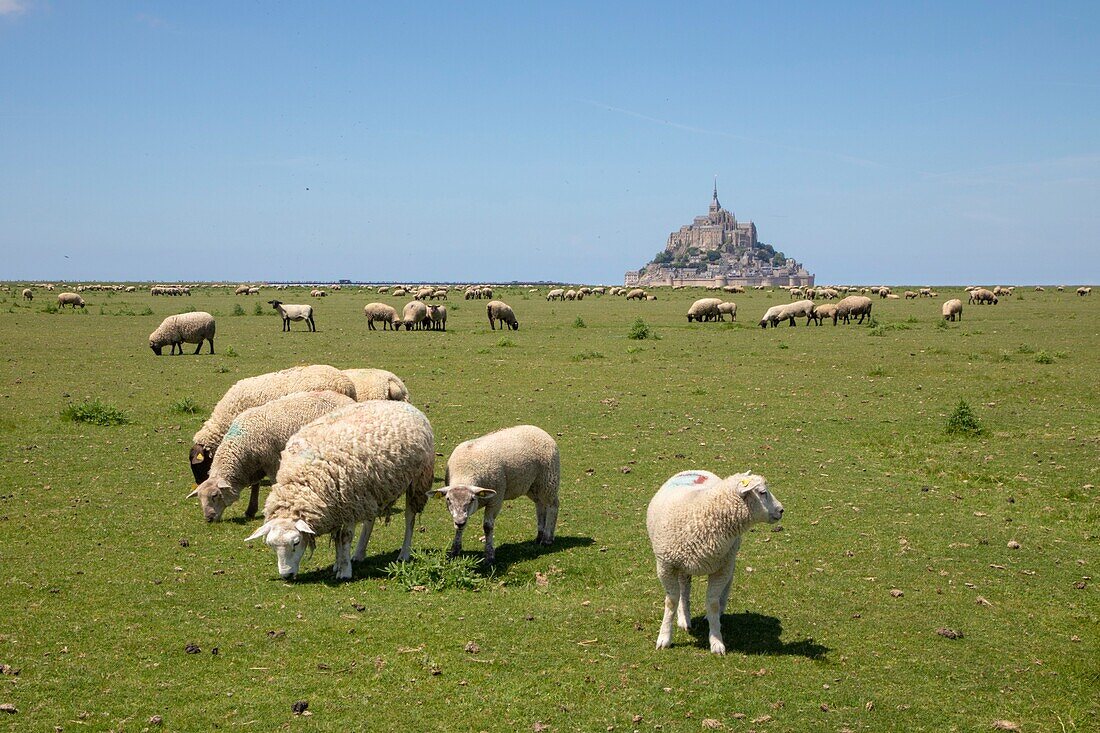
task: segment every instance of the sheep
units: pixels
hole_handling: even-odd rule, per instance
[[[84,299],[76,293],[70,292],[63,292],[58,294],[57,299],[58,308],[62,308],[66,305],[71,306],[74,310],[78,307],[83,308],[87,308]]]
[[[970,292],[969,299],[969,304],[992,304],[996,305],[998,302],[998,297],[990,290],[983,288],[976,288]]]
[[[665,592],[664,613],[656,644],[658,649],[671,647],[673,628],[673,613],[677,612],[677,625],[686,631],[690,625],[690,588],[692,576],[708,575],[706,617],[708,621],[710,652],[723,655],[726,651],[720,626],[720,617],[727,605],[742,536],[754,523],[777,523],[783,516],[784,506],[770,493],[764,478],[749,472],[732,475],[723,480],[709,471],[694,470],[677,473],[662,485],[649,504],[646,519],[647,530],[656,561],[657,573]]]
[[[809,325],[810,321],[814,321],[819,327],[824,319],[833,319],[836,313],[839,303],[836,304],[826,304],[816,305],[807,320],[807,325]]]
[[[356,398],[355,386],[348,377],[332,366],[324,365],[311,365],[292,368],[240,380],[229,389],[216,405],[210,416],[193,437],[189,460],[196,483],[201,483],[208,478],[211,463],[220,444],[233,419],[244,410],[296,392],[318,390],[332,390]]]
[[[276,299],[268,302],[273,308],[279,312],[282,317],[283,325],[282,332],[289,332],[291,329],[290,325],[292,321],[296,321],[305,320],[310,332],[315,332],[316,328],[313,313],[313,307],[310,305],[299,305],[285,304]]]
[[[495,321],[500,321],[502,328],[506,325],[513,330],[518,330],[519,326],[518,321],[511,306],[501,301],[494,300],[487,304],[486,312],[492,330],[495,330]]]
[[[446,306],[433,304],[428,306],[429,326],[431,330],[439,330],[446,331],[447,311]]]
[[[484,299],[492,299],[494,294],[493,288],[486,286],[482,286],[480,289],[480,293],[479,298]]]
[[[1082,286],[1082,287],[1077,288],[1076,292],[1078,296],[1087,296],[1091,294],[1091,287]]]
[[[919,297],[933,297],[933,293],[931,287],[923,287],[919,289]]]
[[[465,300],[475,299],[479,299],[481,297],[479,288],[474,287],[470,287],[465,290],[464,295]]]
[[[1035,286],[1034,289],[1035,292],[1045,292],[1045,288],[1041,286]]]
[[[404,297],[407,293],[407,289],[400,287],[395,287],[392,292],[392,296],[397,297]]]
[[[385,516],[403,492],[405,496],[405,538],[397,559],[400,563],[409,560],[415,516],[424,510],[433,479],[435,454],[433,430],[427,418],[410,403],[391,401],[371,401],[350,405],[315,419],[290,438],[280,458],[280,468],[264,506],[265,523],[245,540],[263,539],[276,552],[279,575],[288,580],[296,577],[306,547],[314,547],[316,536],[331,533],[336,547],[335,578],[341,581],[352,578],[352,562],[362,560],[376,519]],[[365,524],[354,554],[350,551],[357,523]]]
[[[574,301],[577,299],[577,295],[576,290],[570,289],[565,292],[564,296],[564,300],[570,301]]]
[[[847,296],[836,304],[836,309],[832,316],[834,326],[837,325],[837,321],[842,318],[845,324],[850,323],[850,319],[855,316],[859,317],[858,323],[862,324],[865,318],[870,318],[873,302],[869,297],[860,295]]]
[[[812,300],[804,299],[786,305],[778,306],[768,310],[761,322],[761,326],[765,327],[770,323],[773,327],[777,327],[778,323],[785,320],[789,322],[789,326],[793,327],[796,325],[795,318],[803,316],[810,317],[813,312],[814,304]]]
[[[409,394],[406,386],[401,379],[391,372],[380,369],[363,368],[359,369],[348,369],[342,370],[355,386],[355,399],[360,402],[371,400],[378,400],[409,401]]]
[[[789,292],[792,299],[805,299],[805,292],[801,289],[796,287],[792,287]]]
[[[1060,285],[1056,287],[1056,291],[1059,292],[1064,292],[1065,290],[1065,286],[1062,286]]]
[[[241,284],[236,287],[234,291],[234,295],[248,295],[250,289],[248,285],[244,284]]]
[[[244,411],[233,420],[213,460],[208,478],[195,488],[186,498],[198,497],[203,516],[207,522],[219,522],[226,507],[236,502],[245,487],[251,486],[250,500],[244,516],[252,520],[258,509],[259,485],[263,478],[275,479],[280,463],[280,454],[290,437],[305,425],[327,413],[356,402],[353,397],[327,390],[294,393]]]
[[[736,303],[729,301],[719,303],[718,308],[719,311],[718,320],[724,320],[723,315],[727,314],[731,316],[731,321],[735,321],[737,309]]]
[[[766,329],[769,324],[773,324],[773,318],[777,319],[778,315],[786,305],[777,305],[769,308],[761,318],[759,324],[761,327]]]
[[[24,288],[22,291],[22,297],[24,300],[31,301],[33,300],[33,291],[29,288]]]
[[[647,294],[644,290],[639,288],[636,288],[629,291],[626,295],[626,300],[644,300]]]
[[[259,293],[260,291],[260,287],[256,286],[252,286],[254,287],[249,287],[247,293],[249,295],[255,295]]]
[[[648,294],[644,297],[646,301],[655,301],[657,300],[657,296]]]
[[[689,308],[687,315],[687,322],[698,321],[700,322],[712,320],[717,320],[720,316],[719,306],[722,302],[720,298],[703,298],[695,301]]]
[[[919,297],[917,292],[908,290],[904,291],[904,298],[907,300],[912,299],[916,299]]]
[[[401,323],[407,331],[412,331],[414,327],[418,330],[423,330],[425,326],[425,321],[429,320],[428,309],[424,302],[413,300],[408,303],[404,306]]]
[[[557,444],[549,434],[536,426],[521,425],[500,430],[459,444],[448,458],[444,487],[433,491],[443,496],[454,521],[456,533],[448,555],[454,557],[461,552],[463,531],[468,519],[480,506],[484,506],[485,563],[490,566],[496,561],[493,535],[495,520],[505,501],[524,495],[535,502],[537,521],[536,544],[551,545],[554,539],[559,504],[560,460]]]
[[[577,289],[578,296],[584,297],[582,296],[588,296],[592,295],[592,288],[585,286]]]
[[[426,287],[421,287],[415,292],[414,298],[418,300],[422,300],[429,299],[435,292],[434,288],[425,286]]]
[[[962,314],[962,300],[957,299],[951,299],[943,303],[942,308],[942,314],[945,321],[949,320],[953,322],[958,318],[961,322]]]
[[[878,294],[881,299],[886,299],[891,293],[891,288],[883,286],[879,287]]]
[[[434,291],[431,297],[434,299],[447,300],[448,298],[448,292],[445,288],[441,288]]]
[[[327,293],[323,290],[317,289],[312,289],[310,293],[310,297],[327,297]]]
[[[368,326],[369,330],[377,330],[373,324],[377,321],[383,322],[383,330],[391,329],[396,330],[397,326],[398,316],[397,312],[393,307],[383,303],[373,302],[364,306],[364,316],[368,318]]]
[[[164,345],[171,345],[170,354],[183,353],[182,343],[197,344],[194,354],[200,354],[204,341],[209,341],[210,354],[214,354],[215,319],[210,313],[198,311],[168,316],[149,336],[149,346],[156,356],[160,356]]]

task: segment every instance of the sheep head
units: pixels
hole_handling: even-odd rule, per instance
[[[189,494],[187,498],[198,497],[203,515],[207,522],[219,522],[226,507],[235,500],[230,482],[222,477],[212,475]]]
[[[263,537],[266,543],[276,554],[279,574],[283,578],[289,580],[294,578],[298,573],[301,561],[307,547],[311,548],[315,546],[315,531],[302,519],[294,520],[287,518],[270,519],[245,540],[246,542]]]
[[[213,457],[215,450],[201,444],[196,443],[191,447],[189,455],[189,460],[196,484],[201,484],[208,478]]]
[[[458,484],[434,490],[428,494],[436,493],[442,495],[452,516],[456,528],[463,528],[471,515],[475,513],[481,504],[480,500],[488,500],[497,494],[496,490],[469,485]]]
[[[728,477],[726,481],[731,483],[748,508],[753,522],[776,523],[783,517],[784,508],[781,502],[771,494],[764,478],[749,472]]]

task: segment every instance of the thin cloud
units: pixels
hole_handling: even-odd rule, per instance
[[[155,15],[147,13],[140,13],[135,16],[136,21],[150,28],[157,29],[167,28],[168,24],[167,21]]]
[[[14,16],[22,14],[26,12],[28,8],[26,0],[0,0],[0,16]]]
[[[937,173],[924,173],[924,179],[972,185],[1002,184],[1032,179],[1051,173],[1062,174],[1066,171],[1081,172],[1089,172],[1100,166],[1100,154],[1088,153],[1077,155],[1056,157],[1020,163],[1001,164]],[[1097,181],[1094,176],[1075,176],[1080,181]]]
[[[686,132],[726,138],[758,145],[763,145],[798,153],[826,156],[864,167],[887,168],[891,167],[874,160],[846,154],[841,152],[793,146],[743,135],[727,131],[702,128],[652,116],[590,100],[579,99],[580,102],[602,109],[614,112]]]

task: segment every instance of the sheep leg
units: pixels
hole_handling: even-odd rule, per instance
[[[536,539],[540,544],[547,545],[552,545],[555,535],[556,523],[559,505],[556,497],[552,501],[540,506],[539,509],[539,538]]]
[[[656,649],[667,648],[671,646],[673,630],[673,619],[675,610],[679,602],[680,584],[677,575],[672,571],[664,568],[658,562],[658,577],[665,591],[664,612],[660,629],[656,644]]]
[[[462,537],[465,525],[461,527],[456,527],[455,537],[454,538],[451,546],[447,554],[447,558],[454,558],[461,554],[462,548]]]
[[[679,577],[680,583],[680,588],[677,621],[677,625],[682,629],[686,631],[690,629],[690,618],[691,620],[690,610],[691,575],[687,573],[681,573]]]
[[[485,553],[484,560],[486,565],[492,566],[495,562],[495,549],[493,541],[493,536],[496,516],[500,511],[503,505],[503,499],[498,503],[486,506],[483,528],[485,535]]]
[[[355,523],[349,523],[333,532],[333,540],[336,547],[336,561],[334,567],[335,576],[337,580],[348,580],[352,578],[351,542],[354,536]]]
[[[249,502],[245,512],[246,519],[253,519],[258,511],[258,500],[260,487],[260,483],[257,483],[253,485],[252,484]]]
[[[365,558],[365,551],[372,532],[375,520],[365,520],[362,525],[362,530],[354,554],[352,558],[353,562],[362,562]]]
[[[729,568],[709,576],[706,599],[706,617],[708,622],[710,651],[715,654],[724,655],[726,651],[722,635],[721,628],[722,596],[727,592],[732,580],[733,562]]]
[[[212,336],[209,340],[208,338],[209,344],[209,352],[210,354],[214,354],[214,342]]]
[[[406,562],[410,559],[413,532],[416,513],[412,506],[407,502],[405,510],[405,535],[402,547],[397,558],[398,562]]]

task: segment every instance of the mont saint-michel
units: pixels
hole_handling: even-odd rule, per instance
[[[649,263],[640,270],[626,272],[625,285],[714,286],[736,285],[751,286],[813,286],[814,276],[795,260],[787,257],[772,246],[759,241],[754,221],[738,222],[733,212],[720,206],[716,182],[708,213],[694,218],[693,222],[668,235],[666,247]]]

